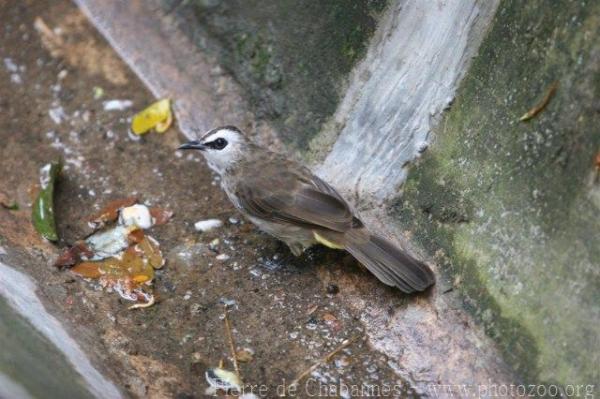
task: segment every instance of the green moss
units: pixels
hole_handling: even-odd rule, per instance
[[[597,123],[600,64],[600,46],[596,38],[600,36],[600,4],[577,1],[551,1],[535,0],[526,3],[506,0],[501,3],[492,26],[457,95],[455,102],[435,133],[436,142],[410,174],[401,197],[391,209],[401,224],[411,226],[418,241],[432,253],[443,251],[443,271],[463,294],[468,307],[500,346],[507,361],[529,382],[553,381],[563,384],[590,384],[600,379],[596,366],[600,361],[598,353],[588,350],[598,342],[600,283],[597,261],[600,257],[600,215],[595,193],[599,190],[593,159],[600,147]],[[559,89],[545,109],[530,122],[519,122],[519,117],[541,100],[553,81],[560,81]]]

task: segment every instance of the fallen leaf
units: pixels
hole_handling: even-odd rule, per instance
[[[337,321],[337,319],[333,314],[329,313],[325,313],[322,317],[323,320],[327,322],[330,322]]]
[[[59,175],[62,169],[62,162],[58,161],[47,164],[40,169],[40,179],[41,189],[36,198],[32,206],[32,222],[36,230],[41,236],[50,241],[57,241],[58,239],[54,214],[54,188]]]
[[[88,259],[93,258],[93,253],[84,241],[78,241],[72,246],[64,250],[60,256],[55,260],[54,266],[61,268],[64,267],[72,266],[80,262],[83,258]]]
[[[134,116],[132,120],[131,127],[134,134],[141,135],[154,128],[155,128],[157,132],[161,133],[167,130],[171,124],[173,119],[169,99],[162,99],[152,104]]]
[[[71,268],[72,272],[82,277],[87,278],[96,279],[100,278],[102,274],[101,275],[99,264],[96,262],[82,262]]]
[[[153,268],[158,269],[162,267],[165,262],[161,252],[159,246],[158,242],[151,237],[145,236],[136,247],[140,249],[145,257]]]
[[[172,211],[157,207],[152,207],[154,208],[150,208],[150,213],[153,219],[154,226],[155,225],[161,225],[166,223],[172,218],[174,214]]]
[[[238,361],[243,362],[249,362],[253,360],[253,353],[250,351],[246,349],[241,349],[236,352],[236,357]]]
[[[129,243],[132,244],[136,244],[141,243],[145,236],[143,229],[137,229],[130,232],[127,238]]]
[[[128,207],[134,205],[137,201],[137,197],[127,197],[125,198],[117,199],[110,202],[103,208],[98,212],[93,215],[89,218],[89,223],[93,224],[96,228],[110,222],[114,222],[118,217],[119,211],[123,208]]]
[[[521,121],[526,121],[531,119],[541,112],[548,104],[556,92],[559,84],[557,80],[550,86],[542,100],[527,112],[518,119]]]
[[[317,304],[312,306],[308,309],[307,314],[307,315],[311,315],[312,314],[318,309],[319,305]]]
[[[322,318],[325,322],[325,323],[332,331],[336,333],[340,331],[342,328],[342,324],[333,314],[327,313],[322,316]]]
[[[71,270],[81,277],[98,280],[99,286],[116,291],[123,299],[138,302],[129,309],[149,307],[155,303],[154,294],[145,291],[151,284],[155,276],[154,270],[162,267],[165,263],[159,244],[154,238],[146,235],[144,229],[152,227],[155,223],[155,219],[162,223],[166,223],[173,213],[160,208],[154,208],[153,215],[147,206],[136,204],[136,198],[130,197],[113,201],[89,219],[90,223],[104,226],[103,230],[99,230],[64,251],[54,263],[58,266],[74,266]],[[110,228],[103,225],[114,222]]]
[[[213,389],[226,391],[235,391],[239,392],[241,389],[241,381],[237,374],[231,371],[226,370],[221,368],[211,368],[206,371],[205,376],[206,380]]]
[[[162,122],[160,122],[156,125],[155,129],[157,133],[163,133],[167,131],[171,125],[173,121],[173,119],[172,112],[169,112],[166,120]]]
[[[3,208],[7,210],[19,210],[19,206],[17,202],[13,201],[10,202],[6,201],[2,200],[4,201],[0,201],[0,206]]]
[[[102,278],[106,284],[114,285],[120,280],[131,280],[136,281],[135,279],[146,281],[152,280],[154,276],[154,268],[149,264],[148,260],[141,256],[142,254],[133,247],[129,247],[120,258],[114,257],[100,261],[100,269],[103,274]],[[144,276],[143,278],[139,276]]]

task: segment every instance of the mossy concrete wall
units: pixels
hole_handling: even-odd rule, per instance
[[[465,303],[501,347],[506,359],[527,381],[565,384],[593,384],[600,381],[600,329],[600,171],[596,156],[600,148],[600,2],[535,0],[526,2],[503,0],[488,33],[450,108],[434,132],[435,142],[409,174],[408,179],[391,208],[391,213],[397,222],[413,231],[415,239],[440,261],[453,286],[464,294]],[[556,95],[539,115],[526,123],[518,118],[540,101],[554,81],[559,83]]]
[[[282,0],[271,1],[257,0],[196,0],[184,2],[177,0],[159,0],[164,10],[178,16],[180,26],[198,47],[217,58],[219,63],[233,76],[243,89],[247,99],[257,117],[268,121],[277,131],[280,138],[292,149],[305,151],[308,147],[310,139],[318,133],[322,126],[335,111],[340,98],[343,94],[344,83],[353,66],[363,56],[370,37],[373,33],[379,16],[385,8],[388,0],[360,0],[312,1]]]

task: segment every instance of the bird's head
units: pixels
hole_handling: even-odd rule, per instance
[[[200,139],[196,141],[191,141],[180,146],[178,149],[195,150],[200,150],[205,158],[209,166],[216,172],[221,174],[240,160],[248,150],[250,146],[250,142],[239,129],[233,126],[224,126],[213,129],[208,132]]]

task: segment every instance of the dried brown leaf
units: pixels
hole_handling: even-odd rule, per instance
[[[325,313],[322,317],[323,320],[327,322],[330,322],[337,321],[337,319],[333,314],[329,313]]]
[[[59,257],[55,260],[54,266],[59,267],[59,268],[72,266],[76,264],[82,260],[82,258],[91,258],[93,255],[93,253],[84,241],[77,241],[74,245],[70,247],[65,249]]]
[[[250,351],[246,349],[241,349],[236,352],[236,356],[238,361],[243,362],[249,362],[253,360],[253,353]]]
[[[89,218],[89,222],[94,225],[99,226],[103,225],[107,223],[115,221],[117,219],[120,209],[130,206],[134,205],[137,201],[137,197],[127,197],[125,198],[117,199],[110,202],[98,212]]]
[[[133,245],[134,244],[138,244],[142,242],[144,240],[145,236],[144,230],[139,228],[134,230],[129,233],[127,238],[129,243]]]
[[[154,225],[161,225],[166,223],[172,218],[174,214],[172,211],[162,208],[157,207],[154,207],[150,208],[150,213],[153,219]]]
[[[541,112],[548,104],[557,91],[559,83],[560,82],[556,81],[550,86],[545,95],[543,99],[526,113],[520,117],[519,121],[526,121],[531,119]]]

